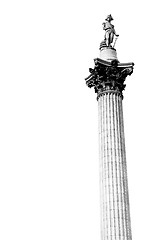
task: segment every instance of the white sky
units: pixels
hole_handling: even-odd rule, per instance
[[[126,81],[127,86],[124,95],[124,115],[130,198],[133,239],[138,240],[159,239],[160,193],[160,146],[159,142],[160,130],[159,97],[160,81],[159,77],[160,35],[159,24],[160,20],[159,11],[159,1],[129,0],[113,1],[93,0],[69,1],[37,0],[19,1],[1,0],[0,7],[0,149],[0,240],[62,240],[66,239],[75,240],[100,240],[99,192],[98,137],[98,113],[96,97],[93,89],[88,89],[83,79],[89,75],[88,68],[94,66],[93,59],[99,56],[99,45],[104,35],[102,24],[107,14],[112,14],[116,31],[120,35],[116,45],[118,57],[121,62],[135,62],[134,72]]]

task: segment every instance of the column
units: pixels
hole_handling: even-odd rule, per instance
[[[89,68],[90,74],[86,79],[86,83],[89,88],[93,87],[97,93],[99,121],[99,144],[100,178],[100,190],[101,222],[101,240],[132,240],[131,232],[131,228],[129,204],[128,187],[127,173],[124,132],[123,113],[122,103],[123,97],[123,90],[126,88],[124,83],[127,76],[132,74],[133,70],[133,63],[119,63],[117,59],[107,61],[97,58],[95,61],[95,69]]]
[[[122,106],[122,98],[121,94],[117,91],[107,91],[98,98],[99,120],[99,141],[100,163],[100,185],[101,207],[101,234],[102,240],[131,240],[130,214],[129,212],[128,191],[127,177],[126,166],[125,149],[124,138],[123,117]]]

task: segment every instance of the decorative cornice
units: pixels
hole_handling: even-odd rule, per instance
[[[115,92],[122,95],[123,89],[124,91],[126,84],[125,86],[124,82],[127,76],[132,74],[134,64],[132,63],[120,63],[116,60],[112,60],[111,62],[97,58],[94,60],[95,64],[95,65],[94,69],[90,68],[89,70],[90,74],[85,80],[88,87],[94,87],[96,93],[98,98],[103,94],[109,92]]]

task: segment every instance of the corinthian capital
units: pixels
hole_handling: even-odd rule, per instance
[[[88,87],[94,87],[96,93],[102,93],[108,91],[114,91],[121,94],[121,96],[124,89],[125,89],[125,85],[124,82],[127,76],[132,74],[134,64],[132,63],[120,63],[116,60],[109,62],[98,58],[94,60],[95,64],[94,69],[89,68],[90,75],[85,79]]]

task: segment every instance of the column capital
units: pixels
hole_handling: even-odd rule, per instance
[[[108,91],[108,92],[113,91],[118,93],[122,95],[123,89],[124,91],[126,84],[125,86],[124,82],[127,76],[132,74],[133,70],[134,63],[119,63],[119,61],[118,60],[106,61],[99,58],[95,58],[97,59],[94,59],[95,64],[94,69],[90,68],[89,69],[90,74],[86,79],[85,77],[86,84],[89,88],[94,87],[95,91],[98,95],[98,96]]]

